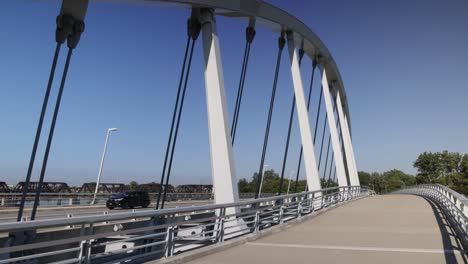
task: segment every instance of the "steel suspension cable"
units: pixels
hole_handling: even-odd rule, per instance
[[[167,174],[165,178],[165,182],[163,191],[163,195],[160,209],[164,208],[165,201],[170,178],[173,160],[178,134],[182,112],[185,99],[186,92],[192,61],[194,50],[195,44],[201,30],[201,26],[197,18],[191,17],[188,23],[188,31],[192,41],[187,65],[187,69],[185,73],[185,78],[181,96],[179,109],[175,126],[173,141],[171,148],[171,151],[169,159],[168,164]]]
[[[261,159],[260,164],[257,180],[257,184],[256,189],[255,198],[259,198],[261,186],[260,186],[262,181],[263,175],[263,169],[268,141],[271,122],[274,103],[275,101],[275,97],[279,72],[282,52],[286,42],[282,33],[278,40],[278,52],[277,56],[275,72],[273,86],[272,91],[269,108],[267,123],[265,133]]]
[[[174,107],[172,118],[170,131],[169,136],[167,143],[164,162],[160,182],[158,193],[157,201],[155,209],[159,209],[160,200],[162,195],[162,190],[165,178],[166,173],[166,169],[169,155],[170,148],[172,143],[172,139],[177,113],[179,106],[179,101],[182,88],[184,74],[185,72],[186,63],[188,55],[191,39],[190,34],[187,37],[186,45],[183,62],[179,82],[176,98],[176,101]]]
[[[255,28],[249,25],[246,29],[246,43],[245,47],[240,79],[237,94],[236,102],[235,106],[233,119],[231,127],[231,136],[232,144],[234,144],[239,116],[244,86],[249,58],[250,53],[251,45],[256,33]]]
[[[333,151],[332,160],[330,165],[330,169],[327,181],[326,184],[327,182],[327,187],[329,187],[330,183],[332,168],[334,164],[335,166],[335,170],[334,168],[335,172],[334,172],[336,175],[336,165],[332,162],[334,162],[334,153]],[[341,144],[341,137],[340,135],[339,142],[340,140],[340,146]],[[341,132],[340,130],[340,134],[341,136]]]
[[[62,82],[57,99],[59,103],[61,95],[60,89],[62,92],[67,73],[71,55],[70,49],[75,49],[80,39],[81,34],[84,30],[84,21],[75,20],[71,15],[64,14],[57,17],[57,25],[55,37],[56,39],[56,46],[48,82],[39,120],[29,164],[27,174],[22,191],[20,206],[17,217],[17,222],[21,221],[24,211],[25,202],[34,165],[38,146],[42,130],[44,118],[46,113],[52,85],[54,79],[56,68],[61,46],[68,39],[69,54],[67,56],[67,60],[62,78]],[[48,138],[48,146],[44,157],[43,166],[41,170],[41,175],[36,192],[31,218],[33,221],[39,200],[39,196],[42,190],[43,179],[45,172],[45,168],[44,163],[47,163],[48,156],[55,126],[56,119],[58,114],[57,104],[54,112],[54,116]]]
[[[328,113],[325,113],[325,118],[323,130],[322,134],[321,147],[319,161],[318,166],[318,170],[320,173],[321,162],[322,158],[323,146],[327,122],[328,117]],[[328,158],[329,148],[330,150],[331,132],[328,140],[327,155],[326,159],[327,158],[325,166],[325,171],[323,172],[326,173],[326,170]],[[333,108],[333,112],[332,114],[334,115],[336,108],[336,104],[335,102]],[[324,175],[325,178],[325,174]]]
[[[336,167],[335,165],[334,171],[333,180],[332,181],[336,183]]]
[[[318,167],[318,171],[320,171],[322,156],[323,150],[323,146],[325,134],[327,122],[327,114],[325,114],[325,118],[323,128],[321,143],[320,153],[319,158]]]
[[[44,119],[47,107],[52,85],[55,73],[56,67],[57,62],[60,51],[61,45],[63,43],[57,43],[56,46],[52,64],[47,87],[43,102],[38,125],[36,132],[35,138],[31,155],[28,167],[27,174],[22,191],[21,200],[19,210],[17,216],[17,222],[21,221],[25,204],[26,197],[32,173],[32,168],[33,170],[37,150],[42,129]]]
[[[331,134],[328,139],[328,144],[326,158],[324,170],[323,178],[325,181],[328,166],[328,162],[330,149],[331,138]]]
[[[334,160],[334,152],[333,152],[331,164],[330,165],[330,169],[328,179],[326,183],[328,188],[330,184],[331,174],[331,170]],[[337,124],[337,125],[340,129],[339,141],[340,147],[342,143],[342,134],[341,127],[339,121],[339,117],[338,115]],[[334,113],[337,109],[336,99],[334,102]],[[334,179],[336,175],[336,164],[334,164]]]
[[[67,55],[63,73],[61,82],[56,102],[51,124],[48,138],[47,142],[41,170],[40,175],[38,187],[35,194],[35,198],[31,214],[31,220],[34,220],[36,215],[37,209],[39,202],[39,196],[42,191],[42,187],[47,166],[49,155],[54,133],[57,119],[59,111],[66,79],[69,67],[73,49],[69,48]]]
[[[191,65],[193,54],[194,47],[196,42],[192,41],[191,49],[185,78],[184,87],[182,93],[181,102],[179,110],[175,129],[173,142],[170,155],[166,179],[165,178],[164,191],[161,205],[161,209],[165,208],[164,207],[168,187],[170,178],[173,160],[174,155],[175,147],[177,140],[180,123],[183,106],[186,93],[186,91]]]
[[[332,155],[332,159],[330,164],[330,168],[328,178],[326,182],[326,187],[329,187],[330,183],[330,178],[332,173],[332,169],[334,165],[334,155]]]

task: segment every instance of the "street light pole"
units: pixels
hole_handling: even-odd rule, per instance
[[[266,163],[263,167],[261,178],[261,180],[260,185],[258,198],[261,198],[262,187],[264,178],[265,170],[265,168],[269,166],[270,165],[266,165]]]
[[[104,148],[102,155],[101,160],[99,171],[96,183],[96,185],[94,194],[93,199],[90,204],[92,205],[95,204],[96,197],[98,190],[102,173],[104,161],[108,144],[110,134],[112,131],[116,131],[119,129],[115,128],[109,128],[107,132]]]
[[[291,182],[291,179],[294,172],[294,170],[291,170],[291,172],[289,176],[289,179],[287,191],[287,196],[289,194]]]

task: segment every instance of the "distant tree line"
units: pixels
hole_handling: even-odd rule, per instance
[[[418,170],[415,176],[408,174],[396,169],[381,173],[374,172],[370,173],[362,171],[358,172],[361,185],[372,187],[378,193],[388,193],[398,189],[417,184],[436,183],[446,186],[464,195],[468,195],[468,154],[462,154],[455,152],[441,151],[443,152],[425,152],[419,155],[413,166]]]
[[[360,184],[364,186],[369,186],[377,192],[382,194],[391,192],[411,185],[429,183],[436,183],[444,185],[464,195],[468,195],[468,154],[462,154],[455,152],[441,151],[443,152],[425,152],[419,155],[413,165],[417,170],[417,175],[413,175],[407,174],[402,171],[395,169],[381,173],[375,172],[370,173],[363,171],[358,172]],[[278,173],[273,170],[265,170],[262,188],[262,193],[279,193],[280,177]],[[240,193],[256,193],[258,173],[254,173],[250,180],[244,178],[239,180],[238,185]],[[329,180],[321,179],[321,184],[322,188],[338,186],[336,182]],[[306,190],[306,180],[299,180],[297,186],[297,192],[302,192]],[[126,187],[127,190],[136,190],[140,185],[135,181],[131,181]],[[283,181],[282,192],[284,195],[287,191],[290,177],[285,177]],[[295,177],[291,181],[289,193],[293,193],[295,189]]]
[[[266,170],[263,174],[263,181],[261,193],[279,193],[280,182],[281,178],[279,174],[273,170]],[[258,173],[254,173],[250,181],[246,179],[240,179],[238,185],[240,193],[255,193],[257,187]],[[331,180],[321,179],[321,184],[323,188],[332,187],[337,186],[337,184]],[[283,181],[283,185],[281,190],[282,194],[286,194],[288,189],[289,181],[289,177],[284,177]],[[297,186],[297,192],[301,192],[305,191],[306,187],[306,180],[299,180]],[[295,178],[291,179],[289,194],[295,192]]]
[[[388,193],[402,188],[416,184],[416,180],[414,176],[405,173],[399,170],[395,169],[381,173],[376,172],[370,173],[362,171],[358,172],[359,179],[362,186],[368,186],[376,192],[380,194]]]

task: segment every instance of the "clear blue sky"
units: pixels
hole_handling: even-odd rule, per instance
[[[329,1],[270,1],[293,14],[313,29],[330,49],[340,69],[348,95],[352,122],[354,146],[359,170],[382,171],[395,168],[414,174],[412,163],[420,152],[444,150],[468,152],[468,2],[461,0],[438,1],[434,0],[391,1],[361,0],[333,0]],[[86,19],[86,30],[72,60],[48,167],[47,180],[78,184],[95,179],[107,127],[118,127],[119,131],[112,134],[103,177],[105,181],[137,182],[159,181],[170,120],[186,36],[185,23],[190,11],[159,7],[110,4],[91,2]],[[0,4],[0,152],[0,180],[13,184],[24,179],[53,54],[55,21],[60,6],[59,1],[24,1],[0,1]],[[235,158],[238,178],[249,177],[258,167],[272,81],[277,44],[277,35],[259,27],[252,51],[235,148]],[[174,164],[172,183],[211,183],[211,175],[201,45],[197,45]],[[245,21],[218,17],[218,24],[230,115],[233,110],[243,51]],[[276,170],[280,170],[292,93],[292,82],[284,55],[266,163]],[[297,123],[295,123],[287,172],[295,168],[300,144]],[[310,62],[305,60],[303,68],[304,85],[308,85],[310,78]],[[311,119],[315,116],[319,85],[316,81]],[[44,139],[39,152],[43,153]],[[58,88],[58,77],[53,90]],[[39,165],[33,177],[37,178]],[[42,153],[36,164],[40,164]]]

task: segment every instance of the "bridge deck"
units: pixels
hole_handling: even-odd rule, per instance
[[[454,238],[453,233],[444,216],[436,206],[420,197],[407,195],[390,195],[386,196],[376,196],[360,200],[340,207],[290,228],[285,231],[224,251],[195,260],[189,263],[200,264],[223,263],[227,264],[250,263],[340,263],[466,263],[467,256],[461,248],[461,244]]]

